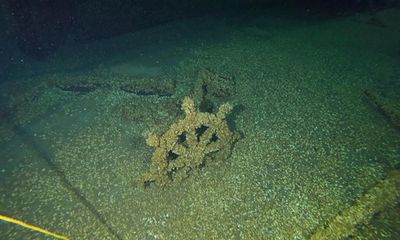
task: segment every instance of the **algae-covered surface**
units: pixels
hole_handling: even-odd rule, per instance
[[[239,16],[205,17],[171,23],[136,33],[81,46],[67,47],[47,62],[29,63],[10,69],[10,80],[1,83],[0,132],[0,213],[75,239],[310,239],[322,226],[332,226],[328,223],[342,212],[351,213],[354,205],[360,209],[359,199],[369,199],[368,190],[379,184],[391,170],[400,168],[400,133],[368,100],[364,91],[383,85],[390,89],[397,88],[400,74],[400,32],[397,26],[369,24],[368,15],[340,17],[324,21],[295,17],[283,13],[253,12]],[[154,149],[145,144],[149,133],[161,134],[182,117],[180,107],[185,96],[191,95],[199,73],[203,68],[235,80],[233,95],[222,97],[213,110],[221,103],[228,102],[234,107],[228,118],[229,127],[242,134],[227,159],[207,162],[204,166],[193,170],[189,176],[164,188],[151,184],[145,188],[138,179],[149,170]],[[381,205],[377,213],[369,211],[362,223],[349,220],[352,238],[373,239],[399,239],[399,187],[396,179],[390,191],[372,191],[393,196],[373,195],[391,200],[387,207]],[[42,234],[4,221],[0,225],[0,239],[52,239]]]

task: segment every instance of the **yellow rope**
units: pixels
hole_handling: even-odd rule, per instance
[[[3,221],[14,223],[26,228],[30,229],[46,234],[54,237],[59,239],[68,240],[68,238],[64,236],[56,234],[41,228],[28,224],[19,220],[15,219],[2,215],[0,215],[0,220],[5,220]]]

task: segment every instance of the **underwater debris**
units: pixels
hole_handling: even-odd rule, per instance
[[[388,97],[381,92],[377,90],[367,90],[364,92],[368,99],[371,104],[378,109],[378,111],[382,113],[396,129],[400,129],[400,105],[398,101],[398,99],[392,97]]]
[[[144,83],[140,84],[129,84],[123,85],[119,88],[123,91],[134,94],[139,96],[143,96],[156,95],[160,97],[171,97],[174,91],[174,87],[173,85],[165,84],[160,84],[161,81],[159,81],[151,79],[144,79],[147,81],[141,81]]]
[[[400,170],[394,170],[389,172],[386,178],[370,189],[367,192],[363,197],[356,201],[354,205],[346,209],[331,220],[325,226],[321,227],[311,236],[310,240],[320,240],[324,239],[328,240],[353,239],[358,239],[358,226],[361,224],[367,224],[370,222],[374,215],[385,209],[395,206],[400,202]]]
[[[148,145],[155,148],[155,152],[153,153],[151,166],[149,171],[140,178],[140,183],[145,186],[150,183],[154,182],[162,187],[175,180],[186,178],[190,172],[204,165],[208,161],[226,159],[231,153],[232,148],[234,144],[239,138],[239,134],[231,131],[227,125],[226,116],[232,111],[232,105],[226,103],[220,106],[217,114],[197,111],[194,101],[190,97],[185,97],[181,107],[185,114],[185,118],[173,123],[165,133],[159,136],[153,133],[149,135],[146,141]]]
[[[199,70],[198,74],[193,86],[191,95],[195,102],[199,103],[199,109],[211,112],[213,108],[214,103],[220,103],[222,100],[227,101],[225,100],[235,94],[235,82],[234,77],[224,76],[206,68],[204,68]]]
[[[161,97],[167,97],[172,96],[175,90],[175,85],[174,80],[167,76],[145,77],[137,77],[116,73],[101,68],[92,72],[82,73],[53,75],[49,76],[47,82],[48,86],[55,87],[67,92],[80,93],[88,93],[97,90],[103,90],[122,91],[136,95],[141,96],[155,95]]]
[[[79,93],[88,93],[96,90],[97,86],[94,84],[89,84],[81,83],[83,84],[78,83],[77,84],[65,85],[60,84],[56,85],[58,88],[64,91]]]

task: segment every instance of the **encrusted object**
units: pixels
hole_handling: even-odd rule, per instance
[[[175,81],[167,74],[162,76],[146,77],[139,77],[115,72],[107,70],[100,66],[99,68],[89,73],[65,74],[57,74],[46,76],[46,85],[58,88],[64,91],[76,93],[88,93],[97,90],[112,90],[117,91],[121,90],[125,92],[140,96],[145,96],[152,95],[162,97],[168,97],[174,94],[175,88]]]
[[[223,75],[206,68],[203,68],[198,71],[197,77],[195,81],[193,86],[191,95],[195,102],[198,103],[200,109],[204,111],[209,111],[214,109],[215,104],[219,105],[218,104],[228,100],[232,96],[235,94],[235,79],[232,77]]]
[[[368,190],[364,196],[356,201],[354,205],[344,210],[326,224],[317,229],[315,233],[309,238],[312,240],[330,240],[353,239],[366,239],[359,236],[360,225],[368,225],[373,217],[384,210],[392,208],[400,203],[400,170],[393,170],[388,173],[386,178],[378,183],[375,186]]]
[[[371,104],[373,104],[389,121],[392,126],[400,130],[400,106],[399,99],[400,101],[399,94],[399,87],[393,86],[391,90],[382,91],[371,89],[367,90],[364,92]]]
[[[149,135],[146,141],[148,145],[155,148],[152,158],[150,170],[141,177],[140,182],[145,185],[151,182],[154,182],[162,187],[175,180],[187,177],[190,172],[200,167],[205,165],[207,161],[227,158],[231,153],[232,147],[237,140],[239,135],[229,129],[226,119],[226,116],[232,111],[232,105],[226,103],[220,106],[217,113],[198,112],[193,101],[190,97],[185,97],[182,104],[182,109],[185,113],[185,118],[178,121],[170,126],[166,132],[160,136],[153,133]]]

